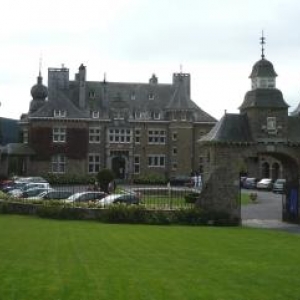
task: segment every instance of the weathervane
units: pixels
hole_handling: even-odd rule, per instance
[[[261,49],[262,53],[261,56],[263,60],[265,57],[264,52],[265,48],[264,50],[265,40],[267,38],[264,37],[264,33],[262,30],[262,35],[260,39],[261,40],[260,45],[261,43]]]

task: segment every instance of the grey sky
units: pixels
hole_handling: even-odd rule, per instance
[[[209,0],[205,1],[197,0],[113,0],[109,1],[99,0],[72,1],[68,0],[2,0],[1,4],[0,39],[1,68],[0,73],[0,115],[5,117],[19,118],[22,113],[27,112],[31,98],[30,89],[35,84],[39,69],[39,60],[42,55],[42,74],[47,84],[47,68],[52,67],[59,67],[63,64],[70,69],[71,79],[81,63],[87,66],[87,80],[102,80],[105,72],[109,81],[147,82],[154,72],[161,83],[171,83],[173,72],[179,72],[181,64],[184,72],[191,73],[192,83],[192,99],[203,109],[218,119],[225,111],[237,112],[245,94],[250,88],[249,74],[254,63],[261,58],[259,39],[263,29],[266,37],[266,58],[272,62],[278,75],[277,86],[281,90],[292,111],[300,101],[300,54],[299,25],[300,2],[293,0]]]

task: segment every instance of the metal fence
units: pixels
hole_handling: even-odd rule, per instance
[[[200,193],[200,190],[189,187],[181,186],[159,185],[150,185],[138,184],[140,185],[125,183],[118,183],[115,189],[111,194],[117,195],[128,194],[138,198],[139,202],[138,203],[148,209],[175,209],[190,208],[194,206],[195,198],[199,197]],[[71,201],[63,197],[60,199],[40,199],[37,197],[19,198],[18,201],[30,203],[38,203],[47,205],[60,204],[65,206],[78,207],[99,207],[99,199],[105,196],[100,194],[104,192],[95,187],[92,187],[88,185],[52,185],[51,188],[56,191],[60,192],[61,194],[68,193],[69,195],[73,195],[77,193],[96,192],[94,196],[85,199],[81,198],[75,201]],[[101,207],[106,207],[112,204],[105,202]],[[18,199],[10,199],[14,201]]]

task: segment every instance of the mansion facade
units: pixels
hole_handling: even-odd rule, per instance
[[[2,154],[1,170],[7,174],[32,175],[39,175],[47,173],[70,174],[97,174],[103,167],[114,171],[116,178],[125,179],[153,174],[166,177],[182,174],[188,175],[193,171],[203,172],[205,162],[199,151],[197,141],[211,130],[216,123],[216,119],[204,111],[191,100],[190,89],[190,74],[184,73],[174,73],[172,84],[161,84],[153,74],[148,83],[131,83],[123,82],[87,81],[87,68],[81,64],[73,81],[69,77],[69,68],[48,68],[48,88],[43,84],[41,72],[31,90],[32,99],[27,113],[21,116],[20,120],[21,142],[8,145]]]

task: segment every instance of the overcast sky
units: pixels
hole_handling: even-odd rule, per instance
[[[182,71],[191,74],[191,87],[192,99],[204,110],[219,120],[225,111],[237,113],[245,94],[250,88],[250,81],[248,77],[255,62],[260,59],[261,53],[259,39],[263,29],[266,39],[265,52],[266,58],[272,62],[278,75],[277,86],[282,92],[291,112],[300,103],[300,0],[294,0],[160,0],[89,0],[81,1],[59,0],[1,0],[0,35],[0,53],[1,57],[0,80],[0,117],[19,119],[20,115],[28,111],[31,99],[30,90],[35,83],[38,75],[40,58],[42,57],[42,73],[44,82],[47,86],[47,73],[49,67],[59,67],[63,64],[70,69],[71,80],[82,62],[87,68],[87,80],[101,81],[105,72],[108,81],[147,82],[154,72],[160,83],[171,83],[173,72],[179,72],[182,64]]]

